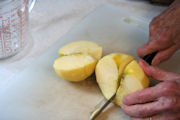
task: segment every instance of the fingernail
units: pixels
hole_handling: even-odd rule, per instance
[[[147,66],[149,65],[142,59],[139,61],[139,63],[142,67]]]
[[[143,60],[140,60],[139,63],[142,68],[146,74],[150,75],[151,73],[149,69],[152,67]]]
[[[124,111],[125,108],[125,104],[122,104],[121,107]]]

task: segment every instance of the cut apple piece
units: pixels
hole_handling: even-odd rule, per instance
[[[122,105],[122,100],[124,96],[128,94],[136,91],[139,90],[143,89],[149,86],[149,80],[148,78],[140,66],[137,62],[138,61],[134,60],[132,61],[128,64],[124,70],[120,83],[120,85],[117,91],[116,96],[114,100],[115,103],[120,106]]]
[[[65,80],[72,81],[80,81],[84,80],[88,77],[94,72],[97,61],[97,60],[90,56],[86,54],[75,54],[77,55],[64,56],[56,59],[53,66],[57,74],[58,75]]]
[[[123,84],[120,84],[120,85],[116,93],[116,95],[113,101],[116,105],[121,106],[122,104],[122,100],[124,96],[128,94],[128,92],[127,88],[125,88]]]
[[[124,87],[128,90],[128,93],[135,92],[136,91],[144,88],[143,84],[139,81],[140,80],[135,77],[136,76],[130,75],[126,75],[124,78],[124,85],[123,83]]]
[[[113,57],[116,62],[117,65],[119,70],[117,71],[119,71],[118,76],[119,74],[119,78],[121,78],[122,73],[127,65],[133,60],[134,60],[134,57],[130,56],[126,54],[121,54],[123,53],[114,55],[114,57]]]
[[[134,76],[140,83],[143,87],[144,88],[148,87],[149,85],[149,79],[144,72],[136,60],[133,60],[133,61],[129,63],[126,67],[124,71],[124,74],[125,76],[128,75]]]
[[[101,58],[102,54],[102,47],[101,47],[94,42],[86,41],[75,41],[77,42],[73,42],[66,45],[59,49],[58,52],[60,56],[68,55],[77,54],[88,54],[98,60]]]
[[[77,41],[68,44],[59,49],[58,54],[59,52],[60,58],[56,59],[54,63],[54,68],[57,74],[65,80],[72,81],[79,81],[84,80],[92,74],[95,70],[95,67],[98,59],[99,60],[101,58],[102,54],[102,47],[93,42],[87,41]]]
[[[98,63],[96,67],[95,74],[96,72],[96,79],[98,84],[101,89],[102,92],[104,96],[108,99],[114,94],[119,86],[118,75],[118,68],[115,61],[114,61],[113,57],[115,54],[107,56],[106,56],[101,59]]]
[[[116,94],[116,96],[114,100],[115,103],[120,106],[122,105],[122,100],[124,96],[130,93],[134,92],[138,90],[140,90],[144,88],[145,88],[139,80],[132,75],[125,75],[127,76],[123,76],[125,77],[121,79],[121,82]]]
[[[104,96],[108,99],[116,92],[118,88],[120,83],[119,78],[119,73],[122,73],[127,64],[134,59],[133,57],[125,54],[112,53],[102,58],[98,63],[96,67],[96,79],[101,90]]]
[[[140,66],[137,62],[133,57],[125,54],[111,54],[102,58],[98,63],[96,67],[96,78],[99,86],[104,96],[108,99],[115,93],[116,93],[116,95],[113,101],[115,103],[120,106],[121,106],[123,97],[128,94],[144,88],[148,87],[149,83],[149,79],[148,78]],[[118,70],[118,74],[117,72]]]

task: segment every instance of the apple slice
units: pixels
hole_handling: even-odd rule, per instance
[[[53,66],[55,70],[56,73],[65,80],[77,82],[77,81],[81,81],[86,79],[88,77],[94,72],[97,61],[96,59],[86,54],[78,54],[74,55],[64,56],[56,59]]]
[[[144,89],[144,88],[148,87],[149,83],[149,80],[140,66],[137,62],[138,61],[134,60],[132,61],[128,64],[124,70],[123,74],[121,78],[120,85],[117,91],[116,96],[114,100],[115,103],[120,106],[122,105],[122,100],[124,96],[130,93],[134,92],[138,90]]]
[[[59,49],[58,52],[60,56],[68,55],[77,54],[88,54],[97,59],[98,61],[101,58],[102,54],[102,47],[101,47],[94,42],[86,41],[75,41],[77,42],[73,42],[66,45]]]
[[[117,55],[116,54],[113,54],[106,56],[101,59],[98,63],[96,67],[95,74],[96,72],[96,79],[98,84],[101,89],[102,92],[104,96],[108,99],[114,94],[119,86],[118,75],[118,68],[114,59],[112,58]]]
[[[124,71],[124,75],[127,76],[127,75],[132,76],[133,76],[137,79],[135,80],[138,80],[140,84],[141,84],[143,88],[145,88],[149,86],[149,79],[144,72],[136,60],[133,60],[133,61],[129,63],[126,67]]]
[[[119,54],[115,53],[117,54],[111,54],[104,57],[97,63],[96,70],[96,79],[99,86],[104,96],[108,99],[115,93],[116,93],[116,95],[113,101],[115,103],[120,106],[121,106],[123,97],[128,94],[144,88],[148,87],[149,83],[149,80],[140,66],[137,62],[133,57],[125,54]]]
[[[96,79],[101,90],[104,96],[108,99],[116,92],[118,88],[120,83],[119,78],[121,75],[121,74],[128,63],[134,59],[133,57],[125,54],[112,53],[114,54],[110,54],[104,57],[100,60],[99,61],[96,67],[96,71],[95,69],[96,75]]]

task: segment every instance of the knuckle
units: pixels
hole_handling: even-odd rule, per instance
[[[157,38],[158,37],[162,44],[166,44],[172,41],[170,40],[172,36],[170,30],[169,32],[169,28],[165,27],[163,27],[163,28],[159,30],[157,36],[158,34]]]
[[[177,101],[176,97],[161,97],[160,100],[161,98],[161,103],[162,109],[167,110],[175,110],[177,102]]]
[[[167,94],[170,95],[173,93],[174,89],[176,89],[178,85],[177,84],[176,82],[166,82],[162,85],[161,86],[162,92]]]
[[[156,30],[157,26],[157,24],[155,24],[152,20],[149,25],[150,31],[152,32]]]
[[[145,110],[144,109],[141,109],[137,110],[137,116],[140,117],[145,117],[147,114]]]
[[[172,98],[167,98],[166,100],[167,106],[165,107],[169,110],[174,110],[172,109],[176,106],[177,102],[176,98],[174,97],[170,97]]]
[[[157,16],[153,18],[150,23],[149,26],[150,29],[155,30],[157,28],[158,28],[159,21],[158,23],[158,21],[159,17]]]
[[[166,38],[168,38],[171,34],[172,33],[168,30],[171,30],[167,27],[163,27],[160,33],[161,37]]]
[[[166,82],[165,87],[167,87],[169,89],[176,88],[177,87],[177,83],[175,82]]]
[[[159,44],[166,44],[166,42],[168,39],[162,31],[161,33],[159,33],[157,38],[159,42]]]
[[[155,24],[151,23],[150,22],[149,29],[150,27],[150,32],[155,32],[156,28],[157,28]]]

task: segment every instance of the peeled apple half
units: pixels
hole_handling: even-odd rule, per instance
[[[123,96],[124,96],[135,91],[140,90],[149,86],[149,80],[148,78],[140,66],[137,62],[133,57],[125,54],[114,53],[103,57],[104,58],[100,59],[96,66],[95,72],[96,74],[96,79],[99,86],[102,92],[106,99],[110,99],[115,92],[116,94],[116,95],[113,101],[116,104],[120,106],[121,106]]]
[[[54,69],[58,76],[65,80],[76,82],[84,80],[94,73],[97,62],[101,57],[102,55],[102,49],[100,46],[93,42],[87,41],[76,41],[78,42],[73,42],[66,45],[59,49],[58,53],[60,54],[60,57],[55,60],[53,65]]]

